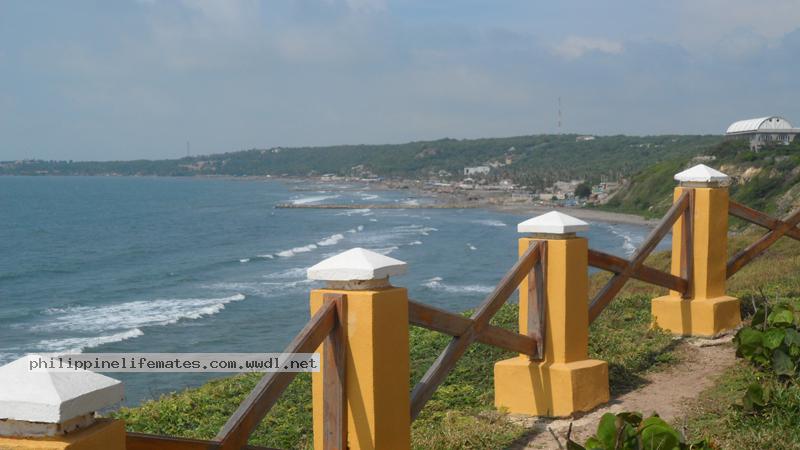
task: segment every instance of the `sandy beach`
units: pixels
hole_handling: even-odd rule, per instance
[[[655,226],[659,221],[652,219],[647,219],[637,215],[612,212],[594,209],[584,208],[548,207],[526,204],[512,205],[495,206],[490,208],[500,211],[524,214],[529,214],[533,216],[556,210],[561,212],[586,221],[597,221],[611,223],[618,223],[648,226]]]

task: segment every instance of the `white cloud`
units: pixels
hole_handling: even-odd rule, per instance
[[[711,52],[718,51],[721,47],[736,54],[741,54],[741,50],[747,51],[754,46],[764,45],[762,41],[768,41],[772,44],[778,41],[786,34],[798,28],[800,21],[800,9],[797,0],[764,0],[757,2],[750,0],[682,0],[676,3],[676,16],[670,19],[676,24],[675,34],[678,41],[690,51]],[[737,36],[738,42],[729,44],[725,42]],[[733,46],[745,46],[737,51]]]
[[[575,59],[579,58],[585,54],[591,52],[599,52],[611,54],[620,54],[623,50],[623,46],[621,42],[603,38],[599,38],[576,36],[569,36],[553,48],[555,53],[565,59]]]

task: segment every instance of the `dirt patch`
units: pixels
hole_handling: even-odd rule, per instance
[[[573,426],[572,431],[573,439],[581,443],[596,432],[596,425],[602,415],[608,412],[637,411],[647,415],[656,411],[665,421],[671,422],[682,417],[688,399],[696,398],[702,391],[711,386],[718,375],[735,362],[735,353],[728,337],[717,341],[689,340],[683,342],[675,349],[679,362],[660,371],[651,373],[646,376],[647,384],[641,388],[612,399],[610,403],[578,418],[553,420],[552,419],[518,418],[532,429],[531,436],[511,449],[559,449],[548,428],[565,444],[570,422]]]

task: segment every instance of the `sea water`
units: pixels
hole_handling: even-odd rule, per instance
[[[477,209],[277,209],[276,204],[312,205],[325,203],[423,205],[433,200],[407,191],[376,190],[365,184],[330,184],[314,182],[193,178],[107,177],[0,177],[0,365],[31,352],[280,352],[309,318],[308,292],[320,284],[306,280],[306,268],[323,259],[353,247],[367,248],[408,262],[408,274],[393,279],[394,284],[408,288],[410,298],[458,312],[476,306],[515,262],[517,247],[516,224],[530,216]],[[110,375],[126,382],[126,403],[132,405],[164,393],[198,385],[219,374],[177,373],[119,373]],[[592,247],[628,258],[650,230],[645,227],[597,222],[585,234]]]

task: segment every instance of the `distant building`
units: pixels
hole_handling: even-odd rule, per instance
[[[577,142],[586,141],[590,141],[595,140],[595,136],[591,135],[580,135],[582,136],[577,136],[576,139]]]
[[[726,137],[737,138],[744,138],[749,140],[751,150],[758,150],[761,146],[779,144],[788,145],[800,133],[800,129],[794,128],[791,123],[784,118],[777,116],[768,116],[759,118],[743,120],[735,122],[729,126],[726,132]]]
[[[481,175],[488,174],[492,168],[488,166],[476,166],[474,167],[464,167],[464,175],[468,176],[475,175]]]

